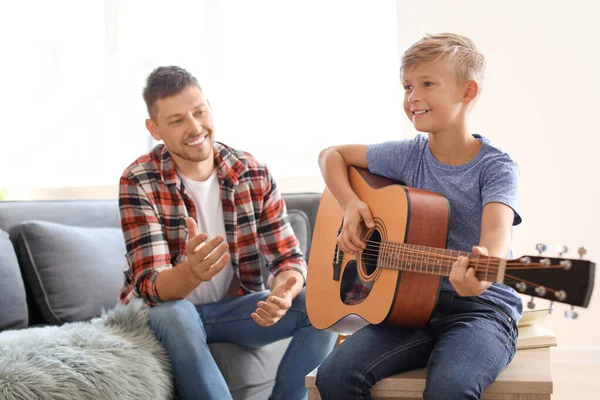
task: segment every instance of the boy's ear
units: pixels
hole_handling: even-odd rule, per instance
[[[147,129],[150,133],[153,138],[158,141],[162,140],[160,136],[160,134],[157,127],[155,123],[152,119],[148,118],[147,120],[146,118],[145,124]]]
[[[465,92],[463,96],[463,101],[464,103],[468,103],[475,99],[477,96],[479,91],[479,87],[476,81],[469,81],[467,84]]]

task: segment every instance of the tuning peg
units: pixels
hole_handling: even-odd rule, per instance
[[[564,253],[568,252],[568,247],[565,245],[561,245],[563,246],[558,246],[557,245],[556,250],[561,258]]]
[[[574,310],[574,306],[571,306],[571,309],[566,311],[565,312],[565,317],[568,319],[575,319],[578,317],[578,313]]]
[[[536,306],[534,301],[534,297],[532,296],[530,300],[527,304],[527,307],[530,309],[535,309]]]
[[[559,264],[561,266],[566,270],[570,270],[572,266],[572,262],[570,260],[566,259],[565,260],[561,260]]]
[[[538,286],[535,288],[535,292],[536,292],[538,296],[542,297],[546,295],[546,288],[543,286]]]
[[[545,251],[547,250],[547,245],[543,243],[538,243],[536,246],[536,248],[540,255]]]
[[[554,307],[554,301],[550,301],[549,310],[549,314],[552,314]]]
[[[580,259],[582,259],[585,254],[587,254],[587,249],[583,246],[578,249],[578,254],[580,255]]]

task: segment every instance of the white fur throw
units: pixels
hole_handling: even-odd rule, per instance
[[[148,310],[141,300],[134,300],[126,306],[119,306],[88,322],[76,322],[63,325],[0,332],[0,399],[6,400],[53,399],[59,400],[86,399],[128,400],[133,399],[171,399],[173,395],[171,368],[167,355],[148,326]]]

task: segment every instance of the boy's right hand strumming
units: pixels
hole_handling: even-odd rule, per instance
[[[189,233],[186,245],[187,257],[191,273],[198,279],[204,282],[209,281],[223,269],[228,263],[230,256],[227,251],[228,245],[222,236],[216,236],[207,242],[207,235],[203,233],[198,234],[196,222],[190,217],[186,217],[186,223]]]
[[[341,232],[337,238],[337,245],[345,252],[352,254],[360,252],[366,248],[366,244],[360,239],[360,233],[361,221],[369,228],[374,228],[375,224],[367,204],[356,197],[356,200],[352,200],[347,203],[344,209],[344,214],[343,227]]]
[[[358,198],[351,187],[348,178],[348,167],[353,166],[368,169],[367,154],[367,145],[353,145],[336,146],[325,149],[319,154],[319,165],[324,179],[327,186],[337,200],[344,212],[343,227],[341,232],[337,239],[338,246],[344,251],[351,254],[361,251],[367,247],[360,237],[360,229],[362,220],[368,228],[376,227],[368,206]]]

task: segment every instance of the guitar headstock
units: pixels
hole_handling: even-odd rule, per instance
[[[595,272],[595,263],[581,258],[577,259],[557,257],[546,257],[541,254],[542,250],[538,247],[540,254],[523,256],[516,259],[507,261],[504,283],[512,287],[519,293],[541,298],[574,306],[587,307],[589,303],[593,289]],[[580,255],[586,254],[580,248]]]

